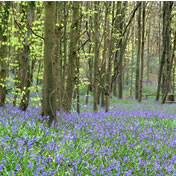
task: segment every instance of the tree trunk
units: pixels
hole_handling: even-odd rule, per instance
[[[67,54],[68,56],[67,52],[68,54],[67,47],[68,42],[67,37],[67,20],[68,12],[67,3],[69,2],[64,2],[64,44],[63,42],[64,52],[63,50],[64,54],[64,61],[63,66],[62,81],[62,93],[61,98],[62,96],[61,100],[62,98],[62,107],[63,109],[64,102],[64,98],[66,85],[67,71]]]
[[[6,93],[6,79],[8,66],[7,62],[8,64],[7,58],[6,58],[8,53],[7,40],[7,35],[5,35],[7,31],[8,27],[8,20],[9,14],[10,2],[0,2],[0,17],[1,21],[0,30],[0,42],[1,40],[0,49],[0,106],[4,106],[5,105]]]
[[[132,98],[133,88],[133,75],[134,71],[133,67],[134,63],[134,54],[135,46],[134,48],[135,34],[134,28],[133,26],[132,35],[132,44],[131,57],[132,57],[131,62],[131,76],[130,80],[131,78],[130,83],[130,95]]]
[[[162,100],[162,103],[165,103],[167,96],[169,91],[171,91],[171,79],[172,81],[171,77],[171,73],[173,65],[173,60],[174,62],[175,53],[174,55],[176,48],[176,33],[175,31],[173,44],[172,55],[171,52],[171,44],[170,47],[170,60],[166,59],[168,60],[166,60],[167,66],[166,70],[167,69],[166,75],[167,81],[165,83],[164,88],[165,86],[163,98]]]
[[[149,78],[150,74],[149,76],[150,70],[150,33],[151,27],[151,23],[149,20],[149,25],[147,37],[147,83],[149,83]]]
[[[139,90],[139,94],[138,101],[141,102],[142,100],[143,85],[143,78],[144,64],[144,43],[145,37],[144,39],[145,29],[145,4],[146,6],[145,2],[143,2],[143,6],[142,11],[143,9],[142,20],[142,41],[141,56],[141,63],[140,61],[141,65],[141,69],[139,70],[141,70],[140,74],[141,72],[140,77],[140,81]]]
[[[95,43],[94,48],[95,57],[94,58],[94,98],[93,109],[95,112],[98,111],[98,70],[99,54],[99,14],[98,10],[99,2],[94,2],[95,7],[94,5],[94,7],[96,12],[94,15],[94,42]]]
[[[57,11],[56,18],[56,23],[58,24],[56,30],[56,38],[57,42],[56,49],[56,71],[55,69],[56,77],[56,81],[57,79],[56,84],[56,107],[58,111],[61,111],[62,109],[61,104],[62,106],[62,95],[61,97],[62,93],[62,64],[61,47],[61,27],[62,11],[62,2],[57,2],[56,5],[56,13]]]
[[[113,33],[113,28],[112,28],[110,32],[110,25],[109,27],[110,22],[109,15],[108,16],[108,29],[107,27],[108,31],[108,44],[109,48],[108,55],[108,65],[106,75],[106,84],[105,91],[106,99],[106,103],[105,112],[108,112],[109,111],[110,103],[111,92],[112,90],[111,84],[112,72],[112,68],[113,56],[112,51],[114,46]],[[111,2],[107,2],[108,10],[108,15],[111,7]],[[114,3],[113,5],[113,10],[114,8]],[[112,25],[113,27],[113,22],[112,21]]]
[[[34,13],[34,3],[36,2],[29,2],[28,10],[27,15],[26,23],[27,29],[27,37],[26,37],[24,42],[25,42],[22,56],[21,61],[21,89],[22,95],[20,104],[19,108],[21,109],[19,110],[26,111],[27,108],[29,104],[29,101],[30,87],[32,84],[31,75],[32,73],[30,71],[30,45],[31,41],[30,39],[32,35],[31,28],[30,30],[29,26],[32,26],[33,19]],[[33,60],[32,62],[34,62]]]
[[[161,85],[162,83],[162,92],[163,94],[162,99],[162,103],[165,103],[168,91],[169,83],[168,81],[170,80],[169,77],[170,77],[169,72],[170,74],[171,65],[171,61],[170,63],[171,57],[171,38],[170,40],[171,34],[171,14],[173,2],[163,2],[163,32],[162,36],[163,40],[162,47],[162,54],[159,71],[158,82],[157,93],[156,98],[156,102],[157,100],[158,102],[160,93]]]
[[[138,100],[139,94],[139,85],[140,69],[140,63],[141,47],[141,4],[139,8],[138,19],[138,48],[137,55],[136,70],[136,81],[135,88],[136,86],[135,95],[135,99]]]
[[[64,100],[63,109],[65,112],[69,112],[71,111],[72,99],[73,90],[75,82],[75,71],[76,67],[77,51],[78,47],[77,47],[79,36],[79,29],[78,31],[79,23],[79,6],[80,2],[73,2],[72,7],[73,11],[73,15],[71,28],[70,37],[70,51],[68,60],[67,71],[67,75],[66,86]]]
[[[101,66],[102,67],[101,70],[101,85],[103,86],[105,85],[106,77],[106,68],[107,52],[107,36],[108,20],[108,5],[106,1],[105,4],[105,15],[104,30],[104,45],[103,54],[103,58]],[[104,107],[105,105],[105,99],[103,87],[101,87],[102,91],[101,92],[101,107]]]
[[[44,50],[44,67],[43,86],[43,94],[42,111],[42,115],[47,116],[49,116],[49,119],[48,124],[50,127],[53,121],[57,122],[56,121],[56,80],[54,71],[55,69],[55,47],[56,43],[55,28],[56,8],[56,2],[45,2],[45,21],[44,28],[45,26],[44,33],[45,31]]]

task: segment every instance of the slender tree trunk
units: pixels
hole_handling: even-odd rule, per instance
[[[135,34],[134,28],[133,26],[132,35],[132,45],[131,56],[132,54],[131,58],[132,56],[131,63],[131,76],[130,80],[131,78],[130,85],[130,97],[132,97],[133,89],[133,78],[134,68],[133,70],[134,62],[134,54],[135,46],[134,48]]]
[[[101,85],[105,86],[103,85],[105,85],[106,77],[106,68],[107,52],[107,35],[108,19],[108,4],[109,3],[105,2],[105,15],[104,30],[104,43],[103,58],[102,64],[101,75]],[[101,96],[101,107],[104,107],[105,105],[105,98],[104,93],[105,93],[102,87]]]
[[[63,89],[62,84],[62,64],[61,47],[61,25],[62,13],[62,9],[63,5],[62,7],[63,2],[57,2],[56,7],[56,22],[58,25],[56,29],[56,37],[57,41],[56,50],[56,70],[55,70],[57,82],[56,80],[56,104],[57,102],[56,106],[58,111],[61,111],[62,109],[61,105],[62,103],[62,87]]]
[[[141,4],[139,8],[138,19],[138,48],[137,55],[136,70],[136,82],[135,86],[136,88],[135,95],[135,99],[138,100],[139,96],[139,85],[140,69],[140,63],[141,47]]]
[[[69,2],[64,2],[64,44],[63,42],[64,52],[63,50],[64,54],[64,61],[63,66],[62,81],[62,96],[61,94],[62,98],[61,97],[62,101],[62,106],[63,108],[64,100],[63,102],[64,98],[65,92],[66,83],[66,80],[67,76],[66,78],[67,72],[66,74],[67,70],[67,54],[68,56],[67,51],[67,42],[68,44],[67,37],[67,20],[68,12],[67,3]]]
[[[87,88],[86,99],[85,104],[88,104],[89,100],[89,95],[90,87],[90,83]]]
[[[24,48],[21,60],[21,89],[22,95],[20,105],[19,107],[21,109],[19,110],[26,111],[27,108],[29,104],[29,101],[30,87],[32,84],[31,76],[30,63],[30,46],[32,33],[29,27],[30,26],[32,26],[33,19],[34,13],[34,8],[35,2],[29,2],[28,10],[27,15],[26,25],[28,30],[27,33],[27,38],[26,36],[24,43],[25,41]]]
[[[56,2],[45,2],[45,22],[44,27],[45,25],[44,33],[45,31],[44,50],[44,68],[43,87],[43,94],[42,111],[42,115],[46,116],[50,116],[49,117],[48,125],[51,126],[52,122],[55,121],[56,123],[56,81],[55,74],[54,72],[56,63],[55,62],[55,47],[56,43],[55,28],[56,8]]]
[[[159,34],[158,32],[159,38],[158,44],[159,56],[159,62],[160,64],[161,56],[161,24],[160,26],[161,22],[160,23],[161,19],[160,21],[161,17],[161,0],[159,3],[159,13],[160,11],[159,18],[159,25],[158,23],[159,27]]]
[[[149,83],[149,79],[150,73],[149,75],[150,71],[150,33],[151,27],[151,23],[149,20],[149,25],[147,39],[147,83]]]
[[[173,46],[171,60],[172,66],[170,66],[174,68],[172,69],[171,67],[170,73],[172,70],[172,80],[169,82],[173,82],[171,83],[172,85],[173,95],[175,91],[175,73],[174,75],[175,71],[175,58],[176,44],[176,33],[175,31],[174,36]]]
[[[68,60],[67,73],[66,87],[65,91],[64,102],[63,109],[65,112],[69,112],[71,111],[72,99],[73,90],[75,82],[75,71],[76,67],[77,51],[78,47],[77,47],[79,36],[79,29],[78,31],[79,23],[79,8],[80,2],[73,2],[72,7],[73,11],[73,15],[71,28],[70,37],[70,51]]]
[[[8,67],[8,62],[7,58],[6,58],[8,54],[7,39],[7,35],[4,35],[7,33],[8,25],[9,10],[10,6],[10,2],[2,2],[4,1],[0,2],[0,17],[1,21],[0,30],[0,42],[1,40],[0,49],[0,106],[4,106],[5,105],[6,93],[6,79]]]
[[[94,7],[96,12],[94,15],[94,42],[95,43],[94,50],[95,55],[94,60],[94,100],[93,109],[95,112],[98,111],[98,70],[99,54],[99,14],[98,10],[99,2],[94,2],[95,7],[94,5]]]
[[[122,70],[119,74],[118,81],[118,98],[121,99],[123,98],[123,73]],[[121,61],[120,68],[123,68],[123,64]]]
[[[38,64],[39,64],[37,73],[36,82],[36,90],[38,93],[39,80],[39,76],[41,69],[42,63],[41,65],[41,60],[39,60]]]
[[[21,49],[22,48],[18,48],[17,55],[16,59],[18,63],[18,68],[16,68],[16,72],[15,79],[16,80],[15,83],[15,93],[13,101],[13,106],[16,106],[17,101],[17,97],[20,89],[21,89],[21,58],[22,60],[21,56],[22,58]],[[19,41],[19,38],[18,39]]]
[[[106,88],[105,86],[106,103],[105,112],[108,112],[109,110],[110,104],[110,100],[112,88],[111,86],[112,72],[112,70],[113,56],[112,51],[114,46],[113,33],[113,28],[112,28],[110,32],[110,25],[109,27],[110,21],[110,20],[108,17],[108,44],[109,48],[108,53],[108,64],[106,78]],[[112,2],[111,4],[111,2],[107,2],[108,8],[108,14],[109,14],[109,10],[110,10]],[[113,10],[114,8],[114,3],[113,5]],[[112,21],[112,25],[113,27],[113,22]],[[113,18],[113,13],[112,16]],[[109,15],[107,16],[109,17]]]
[[[138,101],[141,102],[142,100],[143,85],[143,78],[144,64],[144,42],[145,38],[144,40],[145,28],[145,4],[146,6],[145,2],[143,2],[143,6],[142,11],[143,9],[142,20],[142,41],[141,56],[141,69],[139,70],[141,70],[140,74],[141,72],[140,77],[140,81],[139,90],[139,94]]]
[[[79,85],[80,83],[79,84],[80,78],[79,80],[80,74],[80,70],[79,72],[80,66],[80,61],[79,57],[77,57],[76,62],[76,87],[77,101],[77,113],[80,113],[80,98]]]
[[[122,4],[121,6],[122,2],[120,1],[119,0],[116,4],[116,10],[117,8],[116,12],[115,21],[114,27],[114,31],[115,35],[117,33],[123,32],[120,29],[120,25],[122,22],[121,8]],[[118,62],[120,50],[120,45],[118,45],[122,42],[120,42],[122,39],[123,38],[119,39],[120,38],[116,39],[117,46],[116,44],[117,49],[115,53],[114,62],[114,75],[118,74],[117,73],[117,70],[116,69],[118,65]],[[114,96],[117,96],[117,78],[114,79],[113,88],[113,92]]]

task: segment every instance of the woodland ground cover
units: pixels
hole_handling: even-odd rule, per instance
[[[54,128],[49,129],[45,123],[41,123],[40,108],[30,108],[25,112],[21,111],[9,104],[0,109],[0,175],[17,175],[21,176],[36,175],[89,175],[149,175],[174,175],[176,171],[176,110],[174,105],[169,105],[151,104],[151,101],[145,101],[144,104],[134,104],[133,100],[120,101],[119,105],[115,99],[110,112],[104,113],[102,108],[98,113],[90,112],[92,108],[90,105],[86,106],[82,105],[82,113],[78,114],[74,112],[70,114],[60,113],[57,114],[58,120],[58,125]]]

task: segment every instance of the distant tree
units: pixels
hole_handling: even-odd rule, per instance
[[[49,116],[49,120],[48,125],[50,126],[55,119],[56,122],[56,79],[54,69],[55,71],[55,48],[56,42],[55,29],[56,9],[56,2],[45,2],[45,17],[44,32],[45,34],[44,39],[45,37],[44,44],[44,66],[43,85],[43,91],[42,110],[42,115],[47,116]]]

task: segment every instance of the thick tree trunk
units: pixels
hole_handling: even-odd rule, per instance
[[[56,2],[45,2],[45,25],[44,23],[45,28],[44,33],[45,31],[44,50],[44,68],[43,87],[43,94],[42,111],[42,115],[46,116],[50,116],[49,117],[48,125],[50,126],[54,120],[56,123],[56,80],[54,71],[55,69],[55,47],[56,43],[55,28],[56,6]]]
[[[171,77],[171,73],[174,59],[175,55],[174,52],[175,54],[176,46],[176,33],[175,31],[173,44],[172,55],[171,52],[171,45],[170,48],[170,60],[167,59],[166,61],[167,63],[167,69],[166,67],[167,71],[166,74],[167,80],[164,86],[164,93],[162,101],[162,103],[165,103],[167,96],[169,91],[171,91],[171,83],[172,85],[171,80],[172,80]]]

